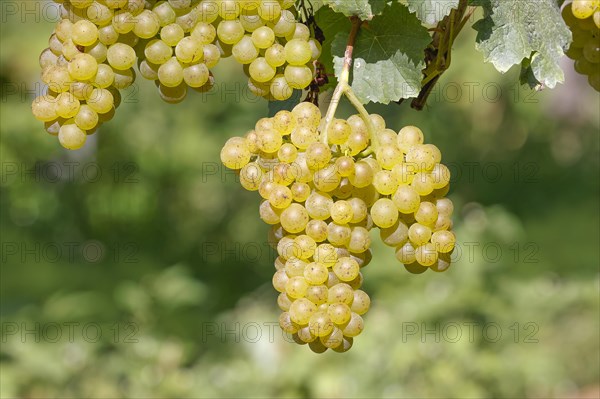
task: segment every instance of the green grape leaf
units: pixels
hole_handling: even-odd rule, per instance
[[[315,21],[322,30],[325,37],[325,40],[322,46],[322,53],[320,60],[324,67],[329,79],[329,83],[321,88],[324,90],[330,89],[336,86],[337,80],[334,74],[334,70],[332,50],[332,44],[337,34],[343,32],[347,37],[350,33],[351,27],[351,23],[349,19],[341,13],[337,13],[332,9],[328,7],[322,7],[315,15]]]
[[[294,90],[293,94],[288,100],[282,101],[269,101],[268,106],[268,113],[269,117],[273,117],[276,113],[283,110],[290,111],[298,104],[300,103],[302,96],[303,91],[299,90]]]
[[[457,8],[459,4],[459,0],[408,0],[408,5],[411,12],[416,12],[417,17],[426,25],[436,25],[445,17],[449,15],[452,10]]]
[[[364,21],[373,19],[374,16],[382,12],[386,5],[387,0],[323,0],[324,4],[329,6],[336,12],[341,13],[348,17],[353,16],[357,16]]]
[[[486,0],[481,2],[485,12],[485,17],[473,26],[478,32],[476,48],[483,53],[486,62],[491,62],[501,74],[507,72],[512,66],[521,64],[526,59],[530,59],[530,67],[535,78],[546,87],[553,88],[564,81],[564,73],[559,62],[571,40],[571,33],[562,18],[556,0]]]
[[[376,102],[387,104],[405,98],[416,97],[421,90],[422,72],[425,66],[424,59],[424,51],[431,41],[431,37],[426,29],[415,15],[411,13],[407,7],[399,3],[393,3],[384,13],[361,27],[354,48],[354,61],[352,87],[358,97],[363,103]],[[337,34],[332,45],[336,76],[340,76],[343,66],[343,58],[348,38],[348,33],[342,32]]]

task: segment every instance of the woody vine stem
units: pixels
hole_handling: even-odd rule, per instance
[[[363,22],[355,16],[350,18],[352,23],[352,28],[345,51],[343,68],[341,73],[325,118],[325,124],[322,137],[322,142],[328,144],[328,132],[334,119],[338,107],[342,97],[345,96],[349,100],[359,113],[365,122],[368,130],[372,145],[372,150],[375,152],[379,145],[378,138],[373,124],[366,109],[353,91],[349,83],[350,75],[351,70],[354,64],[353,52],[356,39]]]

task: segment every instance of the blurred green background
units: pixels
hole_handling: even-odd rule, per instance
[[[408,105],[371,106],[369,110],[383,114],[393,130],[412,123],[422,128],[428,140],[439,146],[454,175],[451,197],[456,204],[455,226],[460,242],[456,264],[445,274],[410,275],[395,260],[392,250],[376,243],[374,261],[365,271],[365,289],[374,300],[364,330],[349,353],[317,355],[285,340],[276,324],[279,312],[271,282],[274,254],[267,244],[267,228],[258,217],[258,197],[239,188],[234,176],[219,167],[219,149],[229,137],[242,134],[267,113],[267,104],[250,96],[240,67],[226,60],[215,71],[218,84],[213,93],[192,95],[177,107],[162,103],[152,84],[140,78],[126,94],[114,120],[107,124],[78,152],[63,151],[56,140],[30,115],[31,90],[40,91],[38,57],[54,24],[21,10],[15,15],[3,12],[1,28],[1,242],[1,318],[2,326],[0,395],[4,398],[296,397],[469,398],[595,398],[600,395],[599,334],[599,96],[572,70],[571,62],[564,60],[567,82],[555,90],[533,94],[517,85],[517,70],[502,77],[474,50],[474,33],[468,29],[457,45],[452,66],[422,113],[411,110]]]

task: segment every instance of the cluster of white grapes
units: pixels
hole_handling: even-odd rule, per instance
[[[566,55],[575,61],[575,70],[580,74],[587,76],[589,83],[595,90],[600,92],[600,0],[575,0],[571,3],[566,5],[562,13],[563,17],[573,34],[573,41]]]
[[[310,85],[314,76],[313,62],[321,55],[320,43],[311,37],[311,31],[307,26],[296,21],[292,0],[57,0],[60,7],[62,17],[49,40],[49,46],[40,56],[43,82],[48,85],[47,93],[36,98],[32,106],[34,116],[45,123],[47,132],[58,136],[60,143],[67,149],[78,149],[84,145],[87,135],[94,133],[101,123],[111,119],[120,101],[119,91],[132,85],[136,77],[133,67],[137,64],[141,75],[147,79],[155,81],[162,99],[170,103],[178,103],[186,97],[188,88],[204,92],[214,86],[214,79],[210,70],[223,58],[231,55],[242,64],[249,77],[249,88],[252,93],[269,99],[284,100],[290,97],[294,89],[303,89]]]
[[[260,207],[260,218],[271,226],[271,239],[278,252],[272,284],[279,293],[278,304],[282,311],[279,325],[300,344],[307,344],[314,352],[321,353],[329,349],[341,352],[349,350],[355,337],[361,333],[364,325],[362,317],[370,308],[370,298],[361,288],[363,281],[361,270],[371,262],[371,229],[379,226],[382,240],[396,249],[396,256],[412,274],[427,270],[446,271],[450,265],[450,256],[455,246],[455,235],[451,232],[453,204],[446,198],[450,177],[448,168],[440,164],[441,154],[435,146],[423,143],[423,133],[417,127],[406,127],[398,133],[386,128],[385,122],[380,115],[371,115],[368,122],[356,114],[347,120],[335,119],[327,123],[316,106],[303,102],[290,112],[282,110],[272,118],[261,119],[244,137],[234,137],[227,142],[221,152],[221,160],[226,167],[238,171],[241,185],[247,190],[258,192],[263,200]],[[371,140],[372,135],[377,135],[377,147]],[[365,155],[371,147],[375,155]]]

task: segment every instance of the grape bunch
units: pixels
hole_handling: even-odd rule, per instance
[[[261,119],[244,137],[235,137],[227,141],[221,152],[221,160],[226,167],[238,171],[241,185],[248,191],[257,191],[262,198],[259,214],[262,220],[272,226],[269,239],[278,250],[272,286],[280,293],[277,301],[281,311],[280,326],[300,344],[308,344],[311,350],[320,354],[328,349],[340,352],[348,351],[364,326],[362,317],[370,308],[370,298],[361,288],[363,281],[362,269],[372,261],[370,230],[378,226],[383,242],[395,248],[397,257],[410,273],[421,273],[429,269],[440,272],[448,269],[455,241],[451,228],[452,202],[444,197],[448,191],[450,176],[448,168],[442,165],[440,152],[434,145],[423,144],[424,136],[418,128],[409,126],[397,133],[387,128],[382,116],[372,115],[367,120],[356,114],[346,120],[333,119],[328,123],[315,105],[306,102],[298,105],[291,112],[281,111],[272,118]]]
[[[563,17],[573,34],[573,41],[566,55],[575,61],[575,70],[580,74],[587,76],[589,83],[596,91],[600,91],[600,1],[596,0],[574,0],[573,2],[565,6],[562,12]]]
[[[188,88],[203,92],[213,87],[214,79],[211,70],[224,57],[232,56],[244,66],[244,70],[249,77],[249,89],[253,93],[271,100],[286,100],[292,95],[293,89],[304,89],[312,82],[314,75],[313,63],[321,54],[321,44],[311,37],[311,31],[306,25],[296,22],[292,0],[55,0],[60,6],[61,18],[49,40],[49,46],[40,55],[42,81],[48,86],[47,93],[36,98],[32,105],[33,116],[45,123],[47,132],[58,137],[61,144],[67,149],[77,149],[83,146],[88,135],[93,134],[102,123],[111,119],[121,99],[119,91],[131,86],[136,79],[135,64],[143,77],[154,81],[163,100],[170,103],[179,103],[186,97]]]

